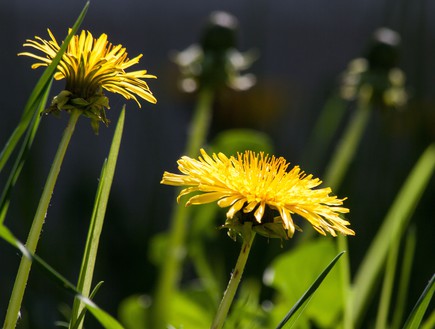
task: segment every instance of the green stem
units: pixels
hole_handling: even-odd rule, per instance
[[[236,265],[232,274],[226,290],[222,299],[216,315],[212,325],[210,329],[221,329],[223,326],[229,310],[235,295],[243,273],[252,245],[256,233],[252,229],[252,222],[248,222],[244,224],[242,231],[243,242],[239,256]]]
[[[192,120],[191,126],[189,130],[189,137],[186,146],[185,155],[191,157],[195,157],[199,153],[199,149],[204,146],[209,128],[210,123],[212,115],[212,105],[214,96],[214,92],[210,89],[204,88],[199,92],[197,104]]]
[[[357,149],[370,116],[370,101],[372,92],[372,88],[369,86],[362,86],[360,92],[358,105],[355,113],[350,123],[344,133],[342,138],[337,147],[323,177],[326,184],[334,190],[338,190]]]
[[[181,267],[185,254],[185,241],[188,224],[188,213],[189,209],[182,205],[175,204],[170,226],[168,248],[166,258],[162,266],[155,294],[155,298],[152,315],[152,328],[160,329],[166,328],[166,324],[168,316],[171,312],[171,308],[170,301],[178,283],[181,271]],[[203,89],[199,92],[197,105],[193,116],[186,148],[185,155],[192,157],[196,156],[201,148],[205,143],[212,114],[212,105],[214,94],[211,89]]]
[[[69,121],[63,135],[46,181],[36,213],[27,239],[26,246],[29,251],[34,255],[37,245],[48,208],[54,188],[64,157],[67,148],[79,116],[80,112],[75,110],[71,114]],[[25,257],[22,257],[12,292],[3,328],[6,329],[12,329],[16,326],[23,297],[31,267],[31,261]]]

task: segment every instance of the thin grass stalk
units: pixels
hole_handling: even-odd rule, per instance
[[[160,329],[166,328],[167,315],[171,313],[171,309],[170,300],[176,289],[180,278],[181,267],[185,254],[185,242],[188,223],[188,215],[189,209],[182,205],[175,204],[173,213],[171,219],[168,246],[166,257],[162,265],[156,290],[151,320],[152,322],[151,328]],[[193,157],[197,156],[199,150],[205,143],[212,115],[212,105],[214,96],[214,92],[210,89],[204,88],[199,91],[197,104],[193,116],[186,147],[185,155]]]
[[[93,276],[101,233],[103,228],[104,220],[114,175],[121,142],[125,115],[125,105],[122,110],[115,130],[113,139],[108,158],[103,165],[99,184],[88,234],[78,281],[77,288],[83,296],[89,298],[91,290]],[[80,313],[85,306],[77,297],[74,301],[70,327],[74,327],[75,322],[78,318]],[[78,329],[83,328],[83,320],[77,326]]]
[[[63,160],[78,119],[81,112],[77,110],[72,110],[69,121],[63,135],[46,181],[32,224],[27,240],[26,245],[27,249],[34,255],[36,249],[50,202],[51,198]],[[12,292],[4,323],[4,329],[11,329],[15,328],[18,319],[22,301],[31,267],[31,261],[25,257],[22,257]]]

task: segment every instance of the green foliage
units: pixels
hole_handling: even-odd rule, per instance
[[[84,304],[87,310],[92,313],[104,328],[109,329],[122,329],[123,327],[111,316],[108,313],[101,309],[89,299],[80,294],[73,284],[71,283],[58,272],[55,270],[44,261],[36,255],[31,253],[4,225],[0,225],[0,237],[15,247],[29,260],[34,261],[44,269],[53,280],[58,282],[66,290],[75,294]]]
[[[281,319],[283,315],[282,311],[295,304],[304,294],[315,280],[318,274],[323,272],[329,261],[334,258],[337,252],[334,244],[331,239],[321,238],[302,244],[291,250],[276,257],[265,273],[265,279],[266,283],[277,290],[277,295],[274,301],[276,308],[273,313],[275,319]],[[321,328],[333,328],[343,308],[340,286],[340,276],[337,269],[332,269],[330,274],[325,279],[323,283],[316,291],[309,304],[302,315],[297,320],[296,328],[308,326],[309,322],[313,321]]]
[[[354,322],[360,321],[365,309],[370,302],[371,293],[375,283],[386,260],[388,252],[394,242],[400,240],[404,230],[410,219],[411,215],[417,204],[435,169],[435,144],[431,144],[425,151],[417,162],[397,196],[373,241],[356,275],[352,293],[352,299]]]
[[[273,154],[273,143],[269,136],[258,131],[246,129],[234,129],[224,131],[217,135],[211,144],[211,151],[216,153],[221,152],[228,156],[237,154],[237,152],[243,152],[246,150],[251,150],[255,152],[263,152],[267,154]]]
[[[46,68],[27,101],[21,119],[0,154],[0,173],[16,151],[15,160],[0,199],[0,237],[20,251],[24,259],[36,263],[66,291],[75,296],[69,329],[81,329],[86,313],[92,314],[104,328],[157,329],[163,324],[175,329],[207,329],[213,321],[230,271],[226,263],[227,249],[216,246],[225,220],[223,212],[214,204],[187,210],[183,205],[175,209],[173,231],[154,235],[149,243],[149,259],[161,270],[156,277],[164,282],[155,289],[154,296],[135,294],[123,300],[119,307],[119,317],[122,324],[91,301],[102,283],[91,289],[99,242],[121,142],[125,111],[125,107],[121,112],[108,158],[103,165],[77,285],[71,283],[30,249],[28,245],[24,246],[3,223],[8,209],[10,195],[19,176],[38,129],[40,114],[44,112],[55,70],[69,42],[83,20],[88,8],[87,3],[51,64]],[[404,248],[404,257],[400,257],[403,237],[416,207],[435,170],[435,143],[428,146],[417,162],[397,195],[361,263],[352,282],[350,275],[350,251],[334,266],[343,253],[336,253],[348,247],[346,238],[313,238],[309,236],[299,244],[271,259],[263,278],[264,284],[249,272],[242,282],[224,325],[224,329],[317,328],[324,329],[361,328],[366,312],[377,293],[376,284],[385,270],[376,324],[377,328],[401,329],[407,297],[407,287],[411,279],[411,268],[416,242],[416,232],[410,233]],[[200,147],[207,145],[214,152],[222,152],[229,156],[248,149],[255,152],[274,153],[272,138],[261,132],[248,129],[237,129],[220,132],[210,144],[206,141],[216,92],[211,87],[200,89],[185,154],[194,158]],[[357,153],[359,145],[373,111],[374,79],[365,79],[358,89],[354,99],[357,109],[344,131],[323,178],[328,186],[339,187]],[[335,95],[329,100],[314,132],[311,147],[306,154],[311,159],[320,159],[337,133],[349,103]],[[435,276],[432,277],[405,322],[403,329],[431,328],[435,326],[434,310],[424,319],[435,291]],[[106,97],[97,98],[87,102],[75,98],[75,105],[91,110],[89,115],[92,119],[102,113],[102,121],[108,123],[103,112],[108,105]],[[187,259],[196,278],[185,281],[180,280],[184,263]],[[67,91],[54,105],[73,112],[73,108],[63,108],[70,95]],[[44,192],[47,196],[42,198],[47,207],[54,187],[55,177],[51,188]],[[396,302],[393,298],[396,276],[400,279]],[[41,227],[47,210],[40,208]],[[98,122],[93,121],[93,128],[98,129]],[[140,290],[148,283],[140,282]],[[248,263],[256,260],[253,255]]]
[[[403,329],[415,329],[420,328],[420,324],[426,311],[428,306],[435,291],[435,276],[434,274],[414,307],[405,324]]]

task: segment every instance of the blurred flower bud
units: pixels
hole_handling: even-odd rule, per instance
[[[251,74],[242,75],[240,71],[248,69],[256,57],[253,52],[243,53],[239,52],[236,48],[236,36],[238,25],[237,19],[228,13],[219,11],[212,13],[202,33],[199,44],[193,44],[183,51],[175,54],[173,57],[174,62],[179,66],[182,77],[181,76],[180,88],[186,92],[193,92],[200,88],[205,87],[217,88],[226,85],[235,90],[246,90],[252,87],[255,83],[255,77]]]
[[[397,67],[398,63],[399,55],[398,47],[400,43],[400,37],[398,33],[387,28],[381,28],[375,31],[373,41],[364,58],[358,58],[351,61],[341,78],[340,94],[343,99],[349,100],[353,100],[358,97],[360,88],[364,85],[370,86],[372,90],[371,102],[375,105],[380,105],[381,107],[398,108],[405,106],[407,101],[408,97],[405,87],[405,73]]]

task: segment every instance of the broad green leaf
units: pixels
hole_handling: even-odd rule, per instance
[[[435,276],[434,274],[414,307],[403,328],[404,329],[416,329],[420,328],[420,324],[435,291]]]
[[[77,31],[85,16],[89,6],[89,2],[87,2],[68,35],[61,46],[57,55],[53,58],[52,62],[45,70],[35,86],[25,106],[24,111],[19,123],[13,132],[0,154],[0,173],[8,160],[11,154],[14,150],[21,137],[28,127],[30,123],[34,113],[37,109],[43,94],[50,82],[57,69],[57,66],[63,55],[72,37]]]
[[[400,238],[403,233],[416,206],[435,169],[435,144],[431,144],[424,152],[412,170],[395,199],[382,225],[372,243],[356,275],[351,295],[352,299],[351,303],[353,310],[354,323],[358,323],[363,315],[365,309],[368,305],[376,279],[378,278],[386,260],[387,254],[392,242]]]
[[[120,321],[124,325],[126,329],[147,329],[148,312],[151,302],[149,297],[144,295],[132,295],[122,301],[119,307],[119,311],[118,312]]]
[[[323,272],[328,264],[328,260],[333,259],[336,255],[336,247],[331,239],[323,238],[304,243],[281,255],[277,256],[265,273],[264,279],[266,284],[270,285],[278,291],[278,297],[274,302],[281,311],[284,303],[287,311],[290,305],[294,305],[307,291],[312,283],[316,281],[318,274]],[[338,270],[334,269],[316,292],[310,303],[309,307],[305,311],[303,317],[314,321],[321,327],[325,327],[332,326],[342,310],[343,304],[343,298],[341,297],[340,280],[340,276]],[[279,316],[282,318],[283,314]]]
[[[292,308],[285,317],[280,323],[277,328],[278,329],[282,328],[293,317],[299,312],[299,309],[303,310],[307,305],[311,299],[313,295],[322,283],[323,281],[340,257],[343,255],[344,251],[343,251],[337,255],[323,271],[317,278],[313,284],[310,287]]]
[[[205,292],[201,287],[196,287],[175,293],[172,297],[172,301],[173,311],[168,320],[170,325],[174,328],[181,329],[187,328],[192,329],[198,329],[209,328],[212,322],[214,313],[208,303],[207,304],[208,297]]]
[[[260,131],[245,129],[235,129],[231,130],[227,130],[217,135],[210,145],[213,152],[222,152],[228,156],[237,154],[237,152],[243,152],[246,150],[251,150],[257,152],[262,151],[269,154],[273,153],[273,143],[270,137]]]

